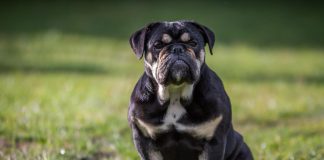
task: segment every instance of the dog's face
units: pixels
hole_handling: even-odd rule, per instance
[[[205,59],[205,52],[204,48],[207,43],[211,52],[214,42],[214,33],[204,26],[201,25],[194,22],[186,21],[177,21],[175,22],[160,22],[152,23],[140,30],[136,32],[131,36],[130,41],[131,46],[138,58],[144,57],[146,74],[155,79],[158,84],[166,86],[170,84],[179,85],[183,83],[193,84],[199,80],[200,74],[200,69]]]

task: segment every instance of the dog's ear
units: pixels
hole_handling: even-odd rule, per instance
[[[212,50],[214,45],[215,40],[215,36],[213,32],[213,31],[210,30],[210,29],[203,25],[199,24],[195,22],[189,22],[198,28],[202,34],[204,39],[206,43],[208,43],[209,48],[211,56],[213,54]]]
[[[145,46],[147,39],[147,34],[151,31],[153,27],[157,25],[160,22],[154,22],[149,24],[143,28],[139,30],[132,34],[129,40],[131,47],[135,53],[138,59],[141,59],[145,50],[146,47]]]

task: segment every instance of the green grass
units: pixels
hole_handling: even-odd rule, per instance
[[[276,4],[260,6],[261,15],[255,15],[251,6],[225,4],[213,5],[209,2],[202,6],[208,7],[202,15],[189,12],[182,13],[171,7],[169,12],[157,7],[152,9],[152,14],[147,16],[143,10],[156,5],[139,3],[118,3],[113,6],[106,5],[110,12],[100,3],[91,4],[79,3],[74,7],[69,3],[58,2],[26,6],[10,4],[2,8],[0,16],[5,18],[0,26],[0,159],[31,159],[52,160],[63,159],[93,160],[100,159],[138,159],[127,122],[127,110],[130,94],[137,80],[143,71],[143,62],[137,60],[131,50],[125,37],[148,21],[163,18],[183,18],[188,13],[191,18],[210,26],[218,33],[213,56],[207,55],[207,64],[222,78],[232,103],[234,127],[240,131],[251,148],[256,159],[273,160],[277,159],[304,160],[319,160],[324,158],[324,84],[324,49],[320,45],[323,40],[322,31],[316,30],[324,25],[318,20],[318,10],[312,10],[306,7],[293,6],[288,13]],[[129,16],[136,11],[141,17],[135,22]],[[268,15],[274,24],[267,23],[259,17]],[[235,23],[249,24],[253,28],[242,28]],[[124,19],[120,19],[107,13],[119,13]],[[301,15],[302,22],[294,20],[295,15]],[[187,3],[187,7],[195,8],[196,3]],[[275,40],[275,31],[282,37]],[[285,29],[285,25],[298,27]],[[135,5],[135,9],[126,11]],[[118,23],[124,24],[120,29]],[[305,10],[305,14],[297,12]],[[270,33],[262,32],[262,28]],[[305,25],[312,23],[316,25]]]

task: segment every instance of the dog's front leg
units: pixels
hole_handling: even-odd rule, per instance
[[[224,160],[226,144],[226,138],[220,138],[216,140],[215,139],[211,140],[205,145],[204,149],[200,155],[199,156],[199,160]]]
[[[136,126],[135,124],[132,124],[133,138],[135,146],[141,158],[141,160],[163,160],[163,158],[160,152],[155,150],[154,148],[155,148],[153,144],[151,139],[143,136],[143,135],[140,131]]]

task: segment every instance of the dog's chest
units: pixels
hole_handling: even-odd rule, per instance
[[[182,124],[184,123],[179,122],[187,113],[186,109],[185,108],[180,102],[180,94],[173,94],[170,98],[170,102],[162,120],[162,124],[152,124],[146,121],[143,121],[139,119],[137,119],[137,124],[139,128],[145,136],[150,137],[154,139],[160,134],[172,132],[185,133],[192,135],[193,137],[210,139],[213,135],[215,130],[221,121],[222,119],[222,115],[212,118],[200,123]],[[187,120],[190,121],[190,120],[189,116],[186,116]]]
[[[163,124],[161,125],[165,125],[167,126],[172,125],[177,126],[177,122],[186,112],[185,108],[181,105],[180,100],[180,96],[176,95],[175,95],[170,98],[170,103],[167,110],[165,115],[163,119]]]

